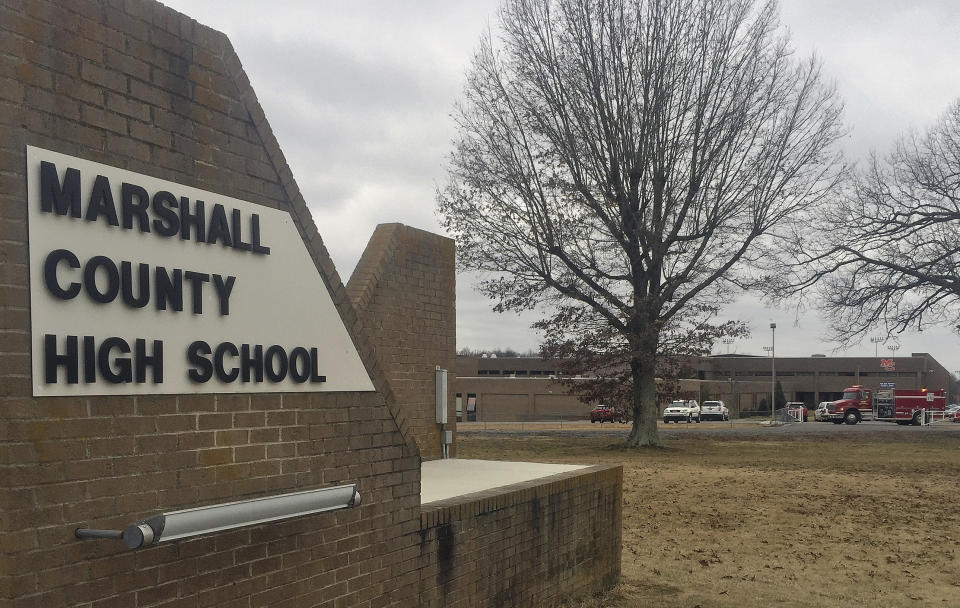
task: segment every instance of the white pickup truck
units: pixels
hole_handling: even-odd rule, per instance
[[[701,410],[697,400],[675,400],[664,410],[663,417],[664,423],[685,421],[688,423],[694,421],[701,423]]]

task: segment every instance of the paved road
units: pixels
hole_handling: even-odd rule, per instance
[[[925,427],[903,426],[886,422],[862,422],[856,425],[821,423],[814,422],[765,427],[754,421],[734,421],[733,423],[707,422],[699,424],[658,424],[661,437],[708,436],[748,437],[753,436],[826,436],[849,437],[877,433],[893,433],[915,437],[924,434],[955,434],[960,438],[960,424],[939,422]],[[592,424],[588,422],[558,422],[530,422],[500,423],[462,422],[457,424],[457,433],[464,435],[482,434],[505,435],[554,435],[565,434],[594,437],[608,435],[628,434],[630,428],[629,424],[610,423],[606,424]]]

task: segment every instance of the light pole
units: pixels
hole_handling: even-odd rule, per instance
[[[876,337],[870,337],[870,342],[874,343],[875,345],[875,358],[878,357],[878,344],[884,342],[886,338],[874,336]]]
[[[894,373],[895,368],[893,365],[893,360],[895,357],[895,353],[900,347],[900,345],[896,343],[887,346],[887,348],[891,353],[891,366],[887,368],[887,373],[892,377]]]
[[[735,403],[737,404],[736,411],[736,417],[739,418],[740,414],[739,400],[737,398],[735,386],[735,381],[733,377],[727,379],[729,380],[731,387],[731,407]],[[732,414],[732,409],[727,410],[730,411],[729,418],[732,427],[734,417]]]
[[[775,386],[776,382],[775,361],[775,336],[776,322],[770,323],[771,332],[771,367],[772,371],[771,390],[771,419],[773,419],[775,415]]]
[[[774,405],[775,391],[775,380],[772,380],[771,397],[771,417],[773,417],[773,413],[775,409]],[[771,355],[771,359],[773,362],[773,346],[764,346],[763,350]],[[773,379],[773,372],[771,376]]]
[[[727,345],[727,354],[730,354],[730,346],[735,340],[734,338],[724,337],[726,338],[722,338],[722,342]]]

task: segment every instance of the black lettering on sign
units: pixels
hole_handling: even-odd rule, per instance
[[[128,261],[121,261],[121,274],[122,298],[125,304],[133,308],[144,308],[150,300],[149,265],[145,264],[138,264],[137,278],[138,288],[138,296],[134,296],[133,291],[133,281],[132,263]]]
[[[128,383],[132,382],[132,365],[129,357],[116,357],[111,362],[110,358],[114,349],[127,356],[131,351],[129,344],[120,337],[109,337],[104,340],[100,346],[97,355],[98,370],[103,379],[114,384]]]
[[[287,355],[283,347],[276,345],[272,345],[266,351],[264,365],[267,378],[272,382],[279,382],[283,381],[287,374],[288,368],[288,362]]]
[[[200,273],[192,271],[184,271],[183,275],[186,280],[190,283],[192,292],[192,310],[193,314],[202,314],[202,299],[203,284],[210,282],[210,275],[205,273]]]
[[[163,342],[160,340],[153,340],[152,350],[153,354],[149,356],[146,352],[146,339],[137,339],[135,342],[134,355],[136,368],[135,375],[135,382],[140,383],[146,383],[146,371],[148,367],[152,370],[152,383],[159,384],[163,382]]]
[[[80,173],[78,169],[68,168],[65,173],[63,183],[60,182],[56,165],[47,161],[41,161],[41,211],[61,215],[69,215],[75,218],[81,218],[80,191]]]
[[[251,231],[252,251],[259,254],[268,255],[270,254],[270,247],[261,245],[260,240],[260,234],[259,215],[254,213],[255,214],[251,214]]]
[[[318,348],[314,347],[310,349],[311,363],[311,374],[310,381],[313,383],[322,383],[326,382],[326,377],[319,374],[319,361]]]
[[[182,240],[191,240],[191,227],[194,228],[197,242],[201,243],[205,242],[205,214],[204,210],[205,206],[204,201],[195,201],[195,211],[190,212],[190,199],[186,197],[181,197],[180,202],[180,217],[181,229],[180,236]]]
[[[212,353],[209,344],[203,341],[194,341],[189,346],[187,350],[187,357],[188,363],[195,367],[188,371],[188,378],[192,381],[198,383],[206,383],[212,377],[213,371],[213,365],[207,357]]]
[[[79,294],[81,287],[80,282],[73,282],[69,284],[67,288],[63,288],[57,280],[57,266],[62,261],[66,262],[69,267],[75,269],[80,269],[80,262],[76,255],[70,251],[65,249],[57,249],[50,253],[45,260],[44,265],[44,282],[49,292],[54,296],[63,300],[68,300],[74,298]]]
[[[232,240],[228,223],[223,205],[219,204],[214,204],[211,214],[209,230],[207,234],[206,241],[211,244],[221,243],[223,246],[232,247]]]
[[[173,310],[179,312],[183,311],[183,298],[182,271],[178,269],[173,269],[169,274],[166,268],[158,265],[155,269],[156,301],[156,310],[167,310],[168,306]]]
[[[150,232],[150,224],[147,212],[150,202],[150,197],[146,190],[141,186],[124,182],[121,186],[121,194],[122,224],[123,228],[129,230],[133,228],[135,218],[137,221],[139,232]]]
[[[235,381],[239,375],[239,368],[235,366],[228,370],[225,368],[224,361],[226,355],[236,358],[239,354],[239,351],[234,343],[224,342],[218,345],[214,353],[214,366],[217,377],[221,382],[228,383]]]
[[[99,377],[110,384],[139,383],[147,382],[148,369],[154,384],[163,383],[163,341],[152,339],[152,353],[147,352],[147,340],[140,338],[135,340],[132,355],[129,341],[119,337],[108,337],[98,345],[94,336],[82,336],[82,360],[80,356],[80,338],[73,334],[64,337],[65,353],[58,352],[58,340],[56,335],[46,334],[43,341],[44,377],[46,384],[58,383],[58,369],[63,368],[66,373],[66,383],[78,385],[82,366],[82,381],[87,384],[96,383]]]
[[[153,228],[157,234],[166,237],[171,237],[180,233],[181,229],[179,216],[176,210],[178,206],[178,202],[175,196],[171,193],[167,191],[159,191],[153,196],[152,203],[152,208],[155,216],[157,216],[153,221]]]
[[[298,383],[304,383],[310,378],[311,366],[312,366],[310,354],[304,347],[296,347],[291,351],[289,359],[289,373],[292,379]]]
[[[249,344],[243,344],[241,348],[240,362],[241,366],[241,381],[245,383],[250,382],[252,377],[256,383],[263,382],[264,372],[264,367],[263,346],[258,344],[254,346],[252,356],[251,349]]]
[[[96,346],[94,336],[83,336],[83,357],[84,383],[92,383],[96,382]]]
[[[65,249],[57,249],[46,255],[43,266],[43,282],[49,292],[58,299],[67,300],[75,298],[84,289],[92,301],[102,304],[112,303],[119,294],[124,304],[132,308],[143,308],[148,305],[153,294],[157,310],[183,311],[185,280],[190,291],[189,298],[193,314],[202,314],[205,291],[205,285],[211,282],[218,302],[219,315],[229,316],[229,301],[236,282],[236,277],[177,269],[168,269],[159,265],[152,272],[154,287],[151,287],[151,270],[149,265],[122,260],[118,264],[106,256],[93,256],[83,265],[74,253]],[[68,272],[64,267],[74,270],[82,268],[81,281],[65,282]]]
[[[101,215],[105,216],[108,223],[112,226],[119,226],[119,222],[115,204],[112,193],[110,183],[108,178],[102,175],[98,175],[95,181],[92,189],[85,216],[86,221],[91,222],[96,222]]]
[[[57,349],[57,335],[44,334],[44,372],[45,383],[50,384],[57,383],[59,367],[64,367],[68,384],[78,384],[79,379],[78,342],[77,336],[66,336],[65,344],[67,352],[60,354]]]
[[[99,303],[108,303],[116,299],[120,289],[120,277],[119,272],[114,262],[105,256],[95,256],[85,263],[83,274],[83,281],[85,290],[91,299]],[[106,279],[106,288],[102,292],[97,283],[97,271],[103,268]]]
[[[225,281],[220,274],[214,274],[213,277],[214,286],[216,290],[220,305],[219,308],[221,317],[229,315],[229,298],[236,281],[236,276],[228,276]]]
[[[250,251],[252,248],[250,244],[243,241],[242,237],[241,218],[241,214],[239,209],[232,209],[231,216],[232,235],[233,241],[233,247],[239,250],[246,251]]]
[[[230,208],[218,203],[214,204],[207,218],[205,201],[178,196],[163,189],[151,195],[144,187],[133,183],[121,182],[119,208],[108,176],[97,175],[85,201],[81,197],[81,172],[75,168],[67,168],[61,181],[56,165],[48,161],[40,161],[40,195],[41,211],[76,218],[82,218],[91,223],[105,220],[108,225],[146,233],[154,232],[164,238],[179,235],[182,240],[193,240],[199,243],[216,244],[261,255],[270,255],[271,248],[261,242],[260,216],[256,212],[249,215],[249,241],[244,240],[243,214],[240,209]]]

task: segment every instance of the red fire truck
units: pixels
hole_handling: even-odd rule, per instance
[[[836,424],[844,423],[852,425],[864,420],[876,420],[896,422],[900,424],[921,424],[921,412],[942,412],[946,406],[946,394],[944,388],[939,391],[896,389],[882,389],[875,392],[863,386],[857,385],[845,389],[842,398],[827,405],[827,412],[824,417]]]

